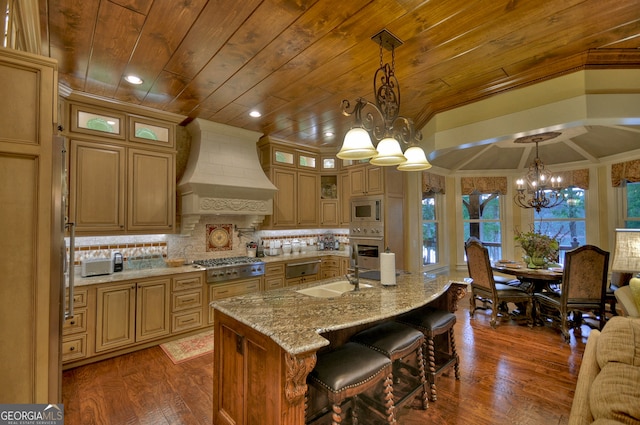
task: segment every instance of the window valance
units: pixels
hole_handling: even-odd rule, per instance
[[[576,187],[585,190],[589,189],[589,169],[580,169],[578,170],[555,172],[552,174],[559,177],[562,179],[562,187]]]
[[[611,178],[613,187],[619,187],[623,181],[636,182],[640,182],[640,160],[626,161],[628,162],[617,163],[612,165]]]
[[[488,194],[495,193],[502,195],[507,195],[507,177],[461,177],[461,183],[462,195],[468,195],[476,192]]]
[[[422,177],[422,192],[428,194],[433,194],[438,193],[445,194],[445,177],[443,176],[424,171],[423,170]]]

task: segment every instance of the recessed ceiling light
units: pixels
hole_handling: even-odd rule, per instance
[[[139,85],[143,83],[143,81],[140,77],[133,75],[128,75],[124,77],[126,81],[132,84]]]
[[[328,137],[333,137],[334,135],[334,133],[330,131],[326,131],[328,132],[325,132],[325,136]]]
[[[261,117],[262,114],[258,111],[257,110],[253,110],[248,114],[252,117],[256,118]]]

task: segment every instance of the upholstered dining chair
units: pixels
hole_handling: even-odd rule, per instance
[[[476,309],[491,306],[492,313],[490,323],[492,327],[496,327],[499,307],[501,303],[507,303],[509,302],[525,304],[526,308],[525,314],[529,321],[529,326],[533,326],[532,309],[533,305],[532,296],[523,289],[508,284],[496,282],[491,265],[488,250],[477,238],[470,238],[465,245],[465,249],[469,276],[472,280],[471,286],[470,307],[470,316],[473,317]],[[478,307],[477,301],[482,302],[482,307]]]
[[[555,320],[559,315],[561,333],[566,342],[570,341],[569,329],[580,329],[582,322],[582,312],[597,312],[600,330],[604,326],[605,318],[605,295],[606,291],[609,259],[609,252],[603,250],[596,246],[590,245],[585,245],[565,253],[564,270],[559,292],[546,291],[533,294],[537,317]]]

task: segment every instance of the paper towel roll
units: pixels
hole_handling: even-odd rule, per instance
[[[381,284],[387,286],[396,285],[395,255],[394,253],[389,253],[385,252],[380,254],[380,274]]]

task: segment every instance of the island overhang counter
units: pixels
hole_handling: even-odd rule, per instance
[[[329,279],[298,287],[260,292],[212,302],[211,306],[214,310],[214,424],[264,424],[301,425],[305,423],[305,408],[306,378],[315,365],[316,353],[339,343],[358,330],[428,304],[452,311],[457,310],[457,302],[466,292],[467,282],[442,275],[401,273],[397,279],[397,286],[383,286],[377,281],[360,279],[371,286],[356,292],[350,291],[334,298],[320,298],[297,293],[298,289],[325,284],[339,279]]]

